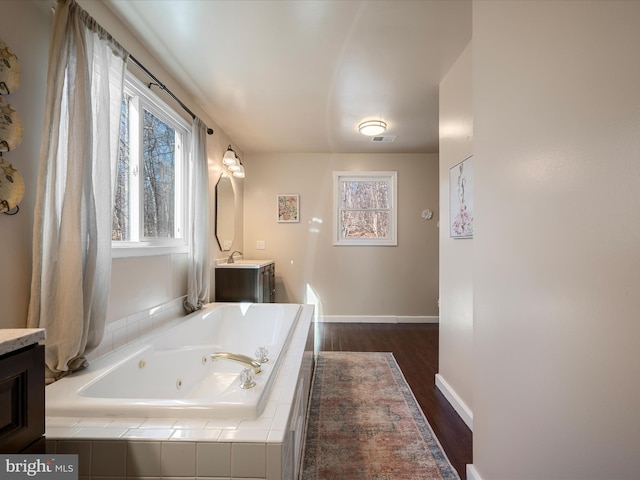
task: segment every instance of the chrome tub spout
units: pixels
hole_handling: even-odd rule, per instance
[[[241,354],[237,354],[226,352],[217,352],[211,354],[211,359],[215,361],[215,360],[224,359],[233,361],[244,365],[253,369],[254,373],[257,374],[261,372],[261,364],[256,360],[248,356]]]

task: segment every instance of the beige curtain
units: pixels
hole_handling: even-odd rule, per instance
[[[189,239],[188,286],[187,297],[184,303],[185,310],[190,313],[200,309],[209,301],[210,278],[209,253],[209,231],[208,162],[206,150],[206,142],[207,138],[206,127],[201,120],[196,117],[193,121],[192,128],[192,149],[189,185],[189,208],[190,216]]]
[[[117,159],[120,115],[124,74],[127,54],[74,0],[58,0],[55,12],[48,71],[44,129],[42,138],[34,223],[32,284],[28,326],[46,328],[45,357],[48,381],[52,381],[66,373],[86,366],[84,355],[96,347],[102,340],[106,318],[111,269],[112,188]]]

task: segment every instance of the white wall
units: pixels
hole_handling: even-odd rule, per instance
[[[244,157],[241,149],[190,98],[177,79],[171,77],[151,53],[101,1],[80,0],[79,4],[211,127],[217,132],[208,138],[210,185],[212,193],[221,171],[221,158],[228,144],[232,144],[246,163],[247,180],[234,180],[237,218],[233,249],[245,250],[245,256],[269,255],[277,261],[278,301],[303,301],[307,284],[316,289],[323,303],[325,314],[343,316],[437,317],[438,279],[437,232],[438,210],[437,155],[304,155]],[[3,3],[3,19],[8,19],[1,36],[18,53],[25,77],[21,89],[10,98],[25,122],[25,135],[22,145],[6,157],[16,164],[25,177],[26,193],[20,214],[15,217],[0,216],[0,259],[3,274],[0,279],[0,327],[25,327],[30,287],[33,210],[46,86],[46,71],[52,14],[49,1],[9,1]],[[399,170],[399,247],[332,247],[331,242],[331,171],[340,169]],[[172,301],[186,293],[186,254],[114,259],[109,306],[108,321],[115,321]],[[279,193],[297,193],[301,195],[302,222],[298,224],[278,224],[275,220],[275,195]],[[215,240],[211,224],[211,244],[212,258],[224,257]],[[419,215],[425,207],[435,211],[434,219],[425,222]],[[254,245],[257,238],[267,241],[267,250],[257,252]],[[311,232],[313,218],[323,219],[318,234]],[[244,185],[252,186],[246,196],[249,205],[243,208]],[[211,217],[213,221],[214,199],[211,195]],[[249,212],[250,218],[243,222],[243,211]]]
[[[175,254],[133,258],[122,258],[114,259],[113,264],[108,316],[108,321],[113,321],[138,312],[169,302],[186,294],[187,282],[187,254]],[[137,38],[102,2],[80,0],[79,4],[122,44],[127,50],[157,77],[179,98],[210,127],[214,129],[214,135],[207,137],[207,152],[209,159],[210,209],[210,246],[212,258],[222,257],[215,238],[213,221],[215,204],[213,192],[219,176],[222,171],[221,160],[228,144],[232,142],[213,120],[206,115],[183,88],[178,80],[172,77]],[[190,121],[188,114],[173,100],[162,92],[153,90]],[[128,68],[131,72],[139,76],[145,82],[150,81],[135,65],[130,64]],[[235,244],[240,244],[242,235],[242,222],[236,222],[237,232]],[[238,190],[237,200],[241,203],[242,193],[242,184],[234,181],[234,189]]]
[[[640,62],[637,55],[640,42],[640,2],[516,1],[475,1],[473,17],[473,97],[476,218],[474,245],[474,467],[483,479],[631,479],[640,476],[640,381],[640,321],[640,214]]]
[[[319,314],[337,317],[351,316],[378,317],[382,316],[437,317],[438,273],[438,158],[436,154],[250,154],[244,160],[246,172],[245,185],[244,258],[270,258],[276,260],[276,301],[304,302],[308,284],[320,299]],[[337,246],[332,245],[333,221],[333,170],[392,170],[398,172],[398,247],[375,247]],[[277,194],[300,194],[301,223],[277,223],[276,198]],[[433,219],[426,221],[420,215],[427,207],[435,213]],[[256,250],[256,240],[266,241],[266,250]]]
[[[18,214],[14,216],[0,215],[0,328],[25,328],[30,294],[31,270],[31,250],[33,230],[33,210],[35,202],[40,141],[43,125],[51,15],[50,6],[45,2],[18,0],[3,1],[1,7],[2,25],[0,37],[17,56],[22,72],[22,81],[18,90],[2,98],[18,112],[24,131],[21,144],[13,151],[3,153],[3,158],[17,169],[23,177],[25,185],[25,194]]]
[[[472,76],[472,48],[470,43],[440,84],[440,103],[439,107],[440,127],[439,165],[440,169],[440,216],[441,220],[439,257],[440,261],[440,276],[439,280],[440,296],[439,364],[437,384],[450,399],[467,424],[472,427],[473,382],[473,239],[451,239],[449,233],[449,169],[473,153]]]
[[[3,156],[21,172],[26,184],[25,195],[18,215],[11,217],[0,214],[0,324],[0,328],[25,328],[30,293],[33,223],[33,210],[35,202],[40,145],[43,124],[50,31],[52,17],[51,2],[36,0],[10,0],[2,2],[2,29],[0,36],[18,56],[23,75],[21,88],[6,98],[20,115],[24,126],[23,141],[17,149]],[[177,299],[186,294],[186,254],[114,259],[109,306],[108,321],[119,319]],[[147,49],[110,11],[102,2],[82,0],[77,2],[200,117],[216,132],[208,138],[210,187],[212,192],[222,170],[221,163],[222,155],[232,140],[193,102],[177,80],[171,77]],[[236,223],[235,247],[242,245],[243,227],[241,219],[243,182],[233,179],[236,193],[236,210],[240,218]],[[212,222],[210,242],[212,258],[223,257],[213,234],[214,226]],[[214,195],[210,196],[210,218],[213,223]],[[165,100],[183,114],[181,108],[165,95]],[[139,74],[139,70],[134,66],[130,66],[131,71]],[[240,155],[243,151],[234,144]]]

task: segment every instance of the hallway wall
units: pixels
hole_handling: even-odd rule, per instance
[[[474,375],[473,398],[474,424],[474,468],[483,480],[558,479],[592,480],[637,478],[640,471],[639,403],[640,275],[640,189],[640,63],[637,52],[640,41],[640,2],[579,1],[480,1],[473,4],[473,97],[476,218],[474,245]]]
[[[472,45],[469,44],[440,84],[440,111],[439,181],[441,226],[439,236],[440,274],[439,278],[440,300],[439,367],[436,384],[449,399],[470,428],[472,428],[473,386],[473,255],[474,239],[455,239],[450,237],[450,202],[449,197],[451,189],[457,187],[449,185],[449,170],[473,153],[472,74]]]

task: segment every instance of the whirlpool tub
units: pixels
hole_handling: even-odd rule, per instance
[[[190,315],[94,361],[86,369],[63,378],[46,388],[46,416],[105,417],[160,417],[240,419],[256,419],[262,414],[286,352],[288,342],[301,317],[311,317],[303,305],[291,304],[210,304],[200,311]],[[253,388],[242,388],[241,375],[246,365],[225,359],[212,359],[212,354],[224,352],[255,358],[258,347],[268,349],[268,362],[261,364],[261,372],[256,374]]]

